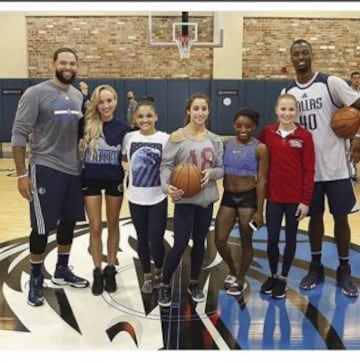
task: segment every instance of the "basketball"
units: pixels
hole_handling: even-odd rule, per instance
[[[183,163],[176,166],[172,172],[170,179],[170,184],[184,191],[183,197],[188,198],[192,197],[199,193],[201,189],[201,172],[199,168],[195,165],[191,163]]]
[[[331,122],[331,127],[333,131],[338,137],[347,139],[349,138],[353,138],[357,132],[360,126],[360,121],[359,112],[356,108],[350,107],[344,107],[339,109],[333,114]]]

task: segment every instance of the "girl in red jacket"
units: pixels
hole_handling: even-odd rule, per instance
[[[314,145],[311,133],[295,122],[298,112],[296,98],[288,93],[279,96],[275,109],[278,121],[265,127],[257,138],[268,147],[270,158],[268,174],[266,212],[266,222],[268,234],[267,252],[271,275],[261,287],[261,292],[270,295],[274,298],[284,298],[286,294],[287,277],[296,252],[296,238],[299,221],[306,217],[312,197],[314,182],[314,166],[315,162]],[[279,239],[283,215],[285,218],[285,244],[281,274],[278,276],[279,248]]]

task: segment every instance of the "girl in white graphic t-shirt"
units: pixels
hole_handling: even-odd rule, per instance
[[[162,269],[165,253],[165,248],[163,239],[167,220],[167,195],[163,192],[160,181],[160,167],[163,148],[169,137],[167,133],[156,130],[156,124],[158,117],[155,104],[148,100],[141,100],[135,108],[135,119],[139,130],[128,133],[125,137],[122,150],[123,160],[128,162],[129,172],[125,194],[129,202],[129,208],[138,239],[137,250],[144,275],[144,280],[141,291],[146,294],[151,294],[154,289],[160,288]],[[151,269],[151,259],[154,263],[154,278]]]

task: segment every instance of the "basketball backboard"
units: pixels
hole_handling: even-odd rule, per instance
[[[178,47],[181,59],[190,58],[190,51],[191,47],[196,48],[219,48],[223,47],[223,29],[219,28],[219,23],[215,13],[211,12],[198,14],[194,13],[184,12],[180,13],[171,14],[167,13],[149,13],[148,20],[148,44],[152,47]],[[200,40],[203,30],[198,21],[200,17],[208,17],[212,18],[212,24],[213,34],[208,35],[212,41],[206,41]]]

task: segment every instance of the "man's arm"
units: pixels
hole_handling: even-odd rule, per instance
[[[27,173],[25,162],[26,147],[20,146],[12,146],[13,157],[16,169],[18,182],[18,189],[20,193],[23,197],[29,201],[32,201],[32,192],[33,188],[32,183]]]
[[[26,147],[20,146],[13,146],[12,149],[14,162],[15,164],[17,174],[18,178],[20,176],[27,175],[27,172],[25,162]]]
[[[38,114],[37,99],[32,91],[32,88],[28,88],[20,99],[14,121],[12,132],[11,142],[12,146],[13,158],[15,164],[18,180],[18,189],[21,195],[26,199],[30,201],[32,200],[32,184],[30,179],[28,176],[25,162],[26,152],[26,145],[29,138],[31,137],[33,124],[34,124]]]

